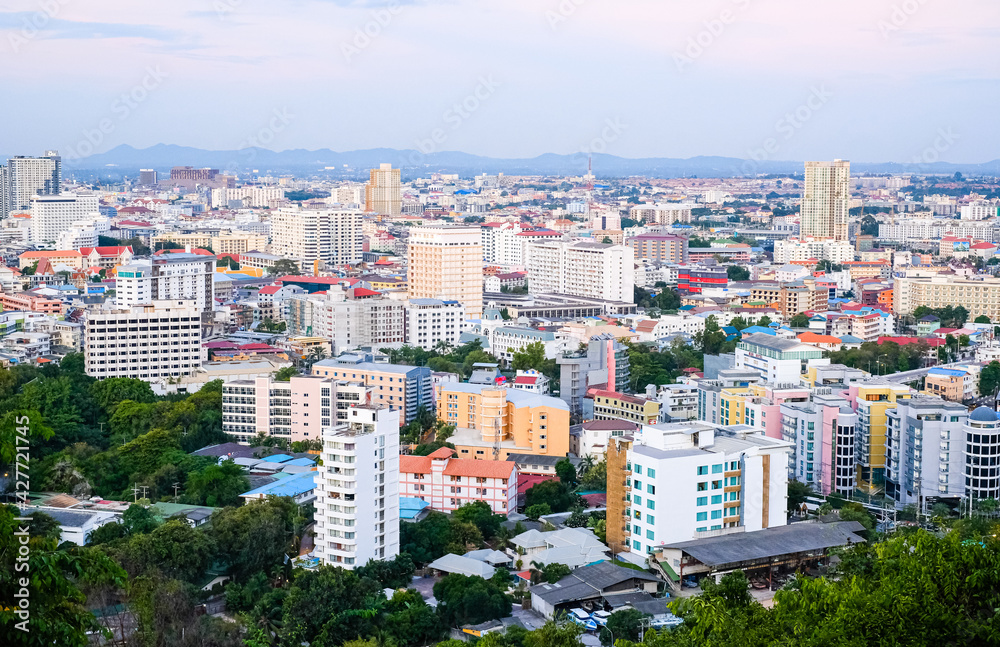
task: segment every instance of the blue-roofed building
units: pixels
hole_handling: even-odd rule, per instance
[[[426,501],[417,497],[409,497],[399,496],[399,512],[401,521],[416,522],[427,516],[430,511],[430,504]]]
[[[269,496],[290,497],[300,506],[316,499],[315,493],[316,485],[315,480],[317,472],[311,471],[287,477],[249,491],[240,495],[246,502],[255,499],[264,499]]]
[[[265,457],[265,461],[273,463],[284,463],[293,460],[293,457],[288,455],[282,454],[276,454]]]
[[[769,327],[763,327],[754,325],[756,326],[751,326],[741,331],[742,335],[746,335],[758,333],[762,333],[772,335],[777,335],[776,330]]]
[[[301,458],[297,458],[283,463],[284,465],[289,466],[314,466],[317,460],[309,458],[303,457]]]

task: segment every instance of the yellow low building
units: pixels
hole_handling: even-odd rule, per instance
[[[657,424],[659,415],[660,403],[655,400],[648,400],[642,397],[604,390],[597,390],[594,394],[594,417],[599,420],[616,419],[627,420],[640,425],[645,424]]]
[[[569,452],[569,408],[562,400],[515,389],[473,384],[448,382],[436,386],[438,419],[455,426],[456,431],[448,441],[454,444],[460,458],[487,460],[506,460],[510,454],[529,454],[563,457]]]
[[[886,462],[887,411],[896,407],[899,400],[911,399],[913,391],[907,386],[883,381],[850,386],[849,392],[855,403],[855,408],[858,415],[858,432],[855,450],[859,487],[878,488],[883,484]]]

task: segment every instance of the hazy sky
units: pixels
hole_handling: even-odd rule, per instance
[[[461,151],[501,157],[524,157],[589,149],[628,157],[757,156],[773,160],[845,158],[860,161],[911,161],[929,156],[952,162],[983,162],[1000,157],[1000,129],[995,127],[999,97],[1000,3],[995,0],[829,0],[391,0],[172,0],[154,3],[131,0],[0,0],[0,78],[4,87],[0,153],[40,154],[45,147],[83,153],[127,143],[141,148],[161,142],[213,149],[234,149],[257,143],[274,150],[297,148],[347,150],[382,147]]]

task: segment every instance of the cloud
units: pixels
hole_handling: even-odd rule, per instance
[[[186,36],[181,30],[169,29],[155,25],[75,21],[57,18],[43,12],[0,12],[0,30],[27,30],[31,32],[36,30],[46,38],[57,39],[91,39],[98,40],[120,38],[136,38],[168,42],[173,42]]]

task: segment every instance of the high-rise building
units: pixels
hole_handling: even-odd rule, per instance
[[[979,407],[969,415],[967,423],[962,429],[964,438],[959,438],[956,444],[949,445],[948,449],[958,453],[964,449],[965,462],[965,495],[973,503],[990,499],[996,500],[1000,499],[1000,444],[1000,422],[995,411],[988,407]],[[946,443],[951,442],[951,437],[942,432],[942,452]],[[964,442],[964,448],[960,443]]]
[[[401,411],[401,420],[404,425],[416,418],[422,408],[430,412],[434,412],[433,385],[431,370],[427,367],[418,367],[370,362],[370,357],[346,356],[344,357],[317,361],[312,368],[313,375],[365,385],[373,389],[371,399],[374,404]]]
[[[400,169],[393,169],[391,164],[381,164],[379,169],[371,169],[370,174],[370,179],[366,187],[366,211],[390,215],[397,215],[402,213],[402,188],[400,174]]]
[[[71,194],[67,193],[55,195],[38,195],[30,199],[31,216],[31,241],[37,244],[54,243],[61,232],[70,228],[74,223],[91,219],[100,215],[99,210],[99,201],[97,195]]]
[[[632,303],[634,296],[634,270],[635,254],[633,249],[628,246],[589,242],[564,243],[551,241],[527,244],[525,260],[529,290],[533,294],[560,294],[596,298],[608,301]]]
[[[585,349],[564,352],[555,359],[560,368],[560,397],[567,404],[574,415],[582,414],[585,403],[585,396],[589,388],[603,385],[604,389],[623,392],[629,389],[630,369],[628,354],[628,348],[613,335],[605,333],[591,337]]]
[[[46,151],[44,156],[37,158],[19,156],[8,160],[8,178],[9,212],[22,211],[29,209],[31,205],[31,200],[35,195],[44,196],[58,195],[60,193],[62,160],[57,151]]]
[[[966,429],[978,421],[970,419],[967,407],[935,397],[919,395],[899,402],[895,408],[886,411],[887,432],[885,454],[885,495],[902,505],[914,503],[922,506],[928,497],[950,497],[956,499],[964,497],[966,488]],[[986,409],[992,417],[993,430],[984,433],[996,433],[997,416],[993,410]],[[988,443],[995,449],[998,443]]]
[[[333,284],[324,295],[294,295],[287,302],[288,313],[286,317],[290,334],[324,337],[331,340],[332,352],[337,355],[344,351],[364,346],[373,346],[379,348],[402,345],[405,340],[405,302],[383,297],[380,293],[362,288],[347,288]]]
[[[607,452],[608,511],[607,540],[613,550],[625,549],[644,558],[664,544],[732,533],[749,532],[787,524],[786,505],[789,443],[764,436],[760,431],[739,427],[720,427],[703,423],[645,425],[632,441],[613,437]],[[612,517],[612,499],[615,503],[616,518]]]
[[[0,165],[0,218],[6,218],[10,211],[10,195],[9,172],[7,165]]]
[[[908,386],[894,383],[880,378],[873,378],[866,381],[851,385],[848,390],[848,400],[858,416],[855,449],[857,479],[859,487],[881,487],[885,481],[887,436],[887,413],[912,397],[913,392]]]
[[[186,253],[167,253],[119,267],[117,274],[115,302],[120,308],[148,303],[152,300],[191,300],[202,311],[212,311],[214,304],[214,272],[215,256]]]
[[[467,318],[478,319],[482,316],[483,302],[483,263],[482,236],[479,227],[446,226],[432,225],[411,228],[408,246],[408,295],[409,299],[424,298],[457,301],[465,307]]]
[[[312,272],[314,264],[318,262],[329,267],[347,264],[361,263],[363,241],[361,212],[354,210],[312,210],[292,207],[280,209],[271,216],[271,254],[296,261],[303,272]]]
[[[140,169],[138,184],[142,186],[153,186],[157,184],[157,172],[152,169]]]
[[[850,198],[850,161],[836,160],[832,162],[805,162],[804,192],[800,212],[800,233],[802,237],[831,238],[840,241],[848,241],[848,222]]]
[[[87,374],[99,379],[125,377],[151,381],[173,378],[189,375],[196,371],[206,359],[207,352],[201,345],[202,310],[192,301],[157,301],[129,308],[110,310],[87,310],[85,324],[85,362]]]
[[[347,424],[349,407],[365,403],[371,389],[359,383],[316,376],[294,376],[288,381],[275,381],[272,376],[262,376],[251,379],[230,381],[223,385],[223,430],[241,443],[248,444],[261,434],[271,436],[291,442],[320,439],[324,430],[332,426]]]
[[[993,320],[1000,318],[1000,279],[989,277],[984,278],[934,274],[910,270],[902,276],[896,276],[893,281],[894,294],[893,301],[896,313],[901,314],[911,314],[919,307],[939,308],[961,304],[969,313],[969,319],[984,315]]]
[[[399,412],[370,406],[358,406],[348,410],[348,424],[328,428],[323,435],[322,467],[316,472],[315,531],[315,555],[325,564],[340,566],[350,570],[374,560],[392,560],[399,552]]]
[[[454,301],[444,301],[437,299],[412,299],[406,302],[406,319],[405,338],[408,345],[430,351],[442,342],[454,347],[459,346],[465,314],[465,310],[461,303]]]

